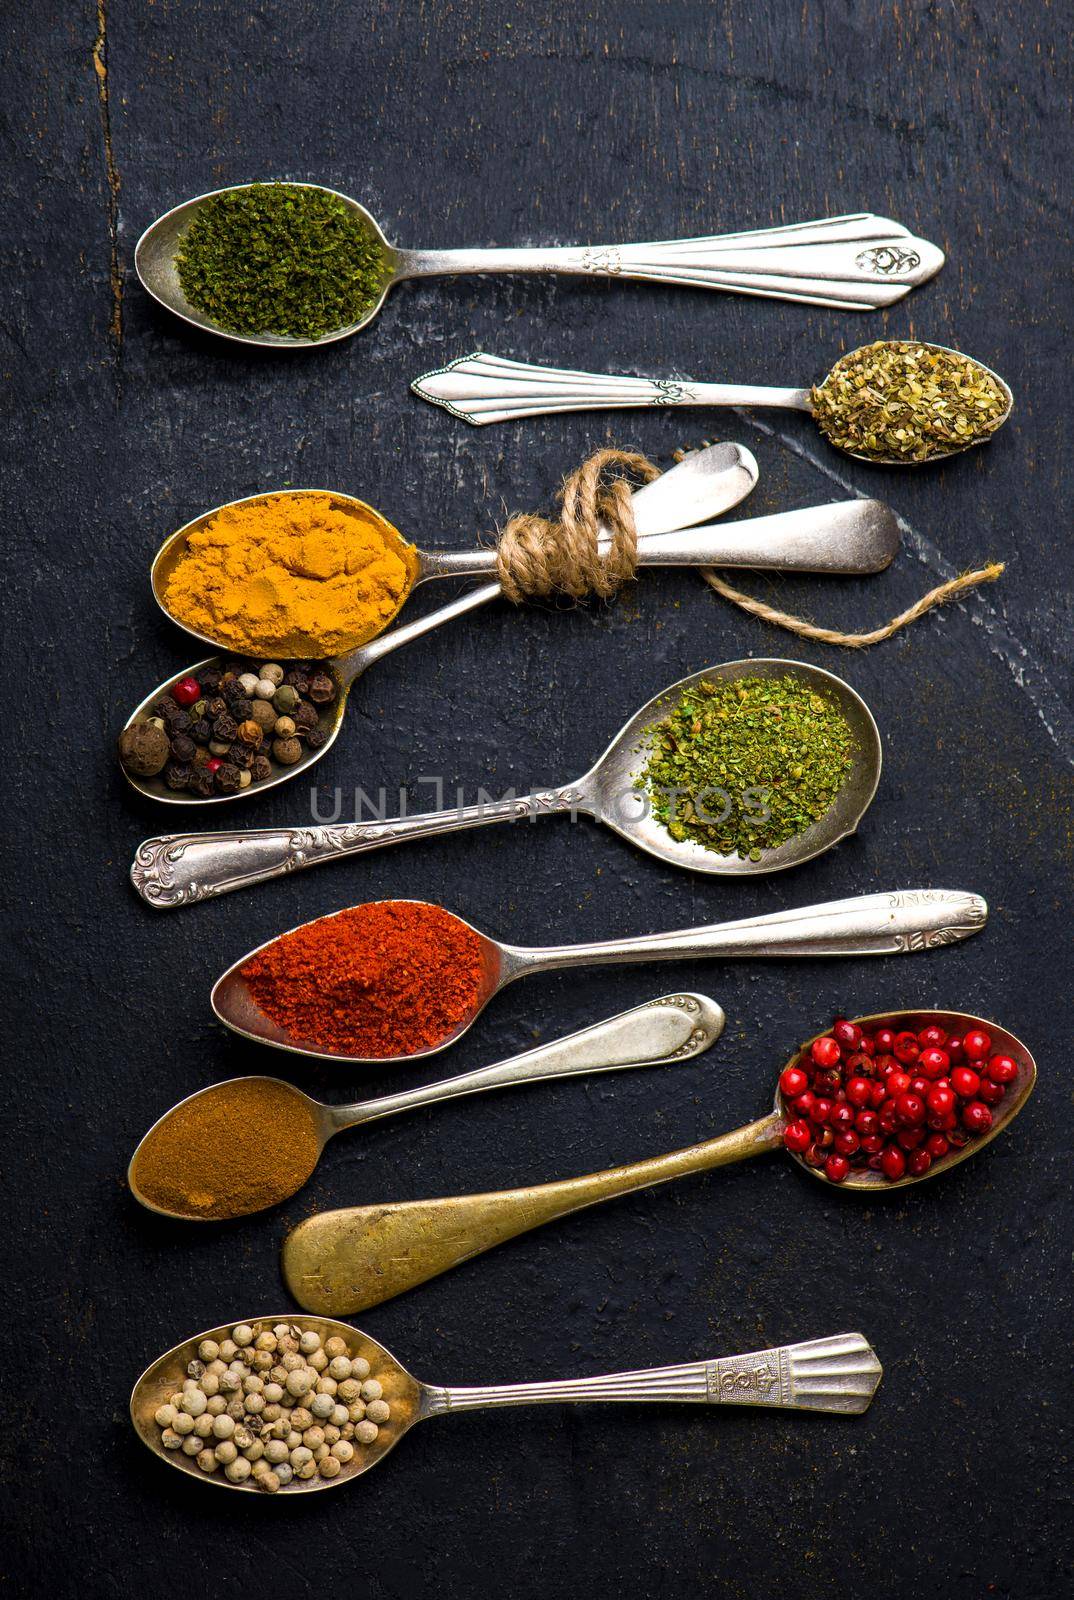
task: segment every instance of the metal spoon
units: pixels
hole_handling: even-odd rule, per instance
[[[350,197],[321,185],[307,185],[341,199],[384,252],[385,282],[379,298],[362,318],[317,340],[273,334],[243,335],[223,329],[186,301],[174,262],[183,234],[201,206],[218,195],[254,186],[239,185],[197,196],[163,214],[143,233],[135,249],[135,268],[144,287],[155,300],[188,323],[236,342],[278,348],[304,348],[349,337],[373,321],[391,288],[403,279],[476,273],[548,273],[641,280],[715,289],[845,309],[876,309],[890,305],[938,271],[945,259],[942,251],[891,220],[869,214],[849,215],[802,224],[715,236],[611,246],[425,250],[405,250],[392,246],[369,211]]]
[[[701,517],[718,515],[742,501],[757,483],[757,464],[749,450],[733,444],[721,444],[691,453],[652,482],[640,488],[631,496],[637,530],[642,539],[682,529]],[[129,784],[144,796],[170,804],[216,804],[263,792],[306,771],[336,742],[350,688],[367,669],[384,656],[446,622],[466,614],[501,595],[498,582],[474,588],[457,599],[346,654],[325,663],[339,690],[331,711],[327,740],[318,751],[305,748],[300,761],[233,795],[215,794],[205,798],[170,791],[160,778],[140,778],[123,769]],[[183,673],[179,672],[156,687],[133,712],[126,726],[148,716],[153,706]],[[189,676],[221,663],[219,658],[208,658],[185,670]],[[183,535],[204,518],[178,531]]]
[[[557,412],[619,408],[722,406],[787,408],[813,414],[811,389],[716,384],[681,379],[654,379],[590,373],[516,362],[482,352],[476,352],[424,375],[410,385],[415,393],[475,426]],[[1007,399],[1003,422],[1010,416],[1014,398],[1007,384],[990,368],[976,362],[997,383]],[[896,458],[871,457],[844,452],[875,465],[919,465]],[[941,460],[985,441],[977,439],[931,456],[930,461]],[[959,355],[948,347],[932,344],[926,348]]]
[[[356,1207],[313,1215],[290,1232],[283,1246],[282,1270],[289,1290],[304,1309],[324,1314],[347,1314],[377,1305],[506,1240],[601,1201],[785,1147],[781,1141],[788,1118],[777,1083],[774,1111],[760,1120],[694,1146],[602,1172],[536,1186],[487,1194]],[[1036,1081],[1036,1063],[1026,1046],[1014,1035],[990,1022],[962,1012],[899,1011],[856,1021],[919,1028],[934,1020],[953,1033],[980,1026],[990,1033],[998,1049],[1016,1060],[1020,1072],[997,1109],[991,1131],[934,1162],[928,1173],[891,1183],[879,1173],[853,1171],[840,1188],[876,1195],[928,1179],[974,1155],[1006,1128],[1024,1105]],[[798,1155],[786,1151],[799,1167],[827,1184],[829,1180]]]
[[[638,532],[647,544],[639,553],[640,565],[700,565],[709,546],[720,549],[721,564],[736,564],[733,556],[724,562],[722,540],[735,552],[756,544],[760,564],[765,564],[765,556],[786,553],[791,561],[808,559],[805,527],[810,515],[801,516],[800,548],[793,543],[791,528],[784,533],[757,527],[770,519],[751,520],[744,535],[739,524],[726,525],[733,531],[693,528],[696,523],[721,514],[744,500],[756,485],[759,467],[748,448],[724,441],[690,453],[650,484],[638,489],[631,499]],[[369,522],[404,561],[409,571],[409,585],[392,617],[377,630],[381,634],[395,620],[413,589],[432,578],[493,577],[497,574],[496,550],[487,547],[468,550],[423,550],[408,542],[380,512],[357,498],[326,489],[272,490],[229,502],[191,520],[166,539],[154,559],[150,573],[154,599],[171,621],[202,642],[233,651],[228,641],[194,628],[169,610],[166,597],[168,583],[187,550],[188,539],[224,511],[269,500],[277,496],[328,495],[334,508]],[[824,550],[816,550],[817,559],[829,559]],[[863,559],[862,551],[853,551],[850,559]]]
[[[334,1478],[295,1478],[278,1492],[288,1496],[340,1486],[374,1467],[416,1422],[463,1411],[524,1405],[574,1402],[731,1404],[857,1415],[869,1407],[883,1374],[875,1352],[861,1334],[853,1333],[676,1366],[557,1381],[480,1387],[432,1386],[413,1378],[385,1347],[365,1333],[335,1319],[281,1314],[245,1319],[256,1333],[280,1323],[317,1331],[323,1340],[339,1335],[354,1356],[364,1356],[382,1386],[391,1414],[371,1445],[356,1445],[353,1457]],[[243,1492],[262,1493],[252,1477],[234,1484],[221,1473],[205,1474],[189,1455],[164,1449],[154,1414],[181,1386],[203,1340],[224,1341],[237,1323],[229,1323],[202,1332],[163,1354],[139,1378],[130,1397],[130,1416],[137,1435],[151,1452],[175,1468],[207,1484]]]
[[[174,834],[149,838],[138,846],[130,872],[133,887],[146,902],[159,910],[188,905],[323,862],[414,839],[486,825],[550,815],[588,815],[656,858],[680,867],[715,875],[745,876],[784,870],[814,858],[854,832],[875,794],[883,764],[878,728],[864,702],[842,679],[824,670],[796,660],[748,658],[701,670],[664,689],[631,717],[598,761],[583,777],[562,787],[430,813],[353,823],[227,832]],[[688,838],[678,842],[653,816],[642,777],[647,759],[646,731],[675,707],[686,689],[706,679],[748,676],[757,677],[795,676],[836,702],[852,733],[856,751],[852,771],[829,811],[811,827],[775,849],[764,850],[759,860],[717,854]]]
[[[326,1051],[276,1025],[257,1006],[242,974],[247,961],[276,941],[271,940],[246,954],[220,977],[212,991],[211,1004],[219,1019],[236,1033],[265,1044],[330,1061],[411,1060],[438,1053],[463,1035],[497,992],[522,976],[580,966],[704,958],[854,956],[908,953],[956,943],[983,929],[989,912],[983,897],[960,891],[927,889],[876,893],[813,906],[660,934],[585,944],[527,948],[499,943],[459,918],[480,939],[483,968],[478,997],[470,1014],[436,1046],[404,1056],[385,1058],[352,1057],[340,1051]]]
[[[669,1064],[690,1060],[708,1050],[724,1030],[725,1018],[722,1007],[705,995],[686,992],[666,995],[496,1064],[446,1080],[349,1106],[324,1105],[289,1084],[277,1078],[249,1077],[214,1084],[185,1099],[159,1119],[140,1142],[128,1167],[128,1184],[134,1197],[150,1210],[183,1220],[216,1221],[280,1203],[298,1191],[312,1174],[326,1142],[338,1132],[405,1111],[493,1089],[603,1071]],[[282,1180],[277,1190],[260,1205],[225,1213],[163,1208],[145,1196],[138,1179],[140,1155],[167,1122],[196,1100],[211,1114],[214,1106],[227,1107],[236,1085],[267,1085],[285,1092],[292,1100],[291,1121],[296,1143],[312,1132],[318,1148],[302,1178]],[[238,1148],[228,1156],[228,1177],[242,1177],[251,1158]],[[191,1133],[185,1133],[188,1162],[199,1171],[208,1166]],[[255,1142],[260,1132],[247,1113],[245,1131]],[[256,1176],[260,1183],[274,1180],[258,1160]],[[208,1179],[207,1204],[215,1201]]]

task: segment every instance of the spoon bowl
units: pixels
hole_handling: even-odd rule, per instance
[[[134,267],[145,290],[161,305],[191,326],[235,343],[258,346],[277,350],[309,348],[337,342],[359,332],[378,315],[390,289],[399,277],[399,254],[388,242],[374,216],[356,200],[325,185],[302,183],[290,186],[320,191],[341,200],[381,249],[385,265],[385,279],[379,296],[362,318],[316,339],[271,333],[243,334],[225,329],[189,303],[183,293],[174,261],[183,236],[201,208],[218,196],[257,187],[251,184],[236,185],[199,195],[180,204],[163,214],[143,232],[135,248]]]
[[[223,1025],[254,1041],[332,1062],[413,1061],[441,1052],[466,1033],[494,995],[511,982],[528,975],[578,966],[708,957],[847,956],[925,952],[956,943],[981,930],[987,918],[987,905],[980,896],[959,891],[928,889],[870,894],[810,907],[673,932],[587,944],[534,947],[512,946],[490,938],[456,913],[448,913],[477,940],[481,972],[468,1013],[435,1045],[402,1055],[370,1057],[327,1048],[275,1023],[257,1004],[244,974],[248,962],[277,941],[270,940],[243,956],[218,979],[211,993],[211,1006]],[[438,910],[424,901],[392,902]]]
[[[425,1387],[412,1377],[382,1344],[349,1325],[327,1318],[287,1313],[248,1319],[269,1327],[281,1322],[318,1332],[324,1341],[336,1334],[344,1339],[354,1356],[365,1356],[384,1389],[383,1397],[391,1407],[391,1422],[383,1427],[372,1444],[355,1449],[353,1457],[332,1480],[317,1476],[304,1481],[296,1477],[286,1488],[287,1495],[328,1489],[362,1475],[386,1456],[402,1436],[421,1418]],[[161,1431],[154,1419],[156,1411],[167,1402],[172,1393],[181,1391],[189,1363],[197,1358],[198,1345],[208,1338],[218,1343],[230,1337],[234,1322],[204,1331],[170,1349],[147,1368],[135,1383],[130,1400],[130,1416],[138,1437],[154,1455],[199,1481],[220,1487],[262,1494],[252,1478],[233,1484],[221,1473],[205,1474],[193,1459],[180,1451],[167,1451],[161,1442]]]
[[[962,1036],[969,1029],[981,1029],[991,1036],[994,1052],[1010,1056],[1017,1063],[1018,1073],[994,1112],[992,1126],[988,1132],[973,1137],[960,1149],[951,1149],[946,1155],[934,1160],[926,1173],[889,1180],[881,1174],[852,1168],[844,1183],[832,1184],[823,1171],[809,1165],[799,1153],[788,1150],[788,1154],[800,1168],[831,1187],[849,1190],[867,1190],[873,1193],[905,1188],[939,1175],[977,1153],[1006,1129],[1023,1108],[1037,1081],[1037,1068],[1033,1055],[1018,1037],[993,1021],[967,1013],[923,1008],[919,1010],[901,1010],[850,1019],[863,1028],[891,1027],[896,1031],[904,1029],[916,1032],[930,1024],[938,1024],[952,1036]],[[775,1109],[783,1124],[791,1116],[776,1080]],[[815,1040],[824,1036],[823,1032],[809,1039],[784,1065],[796,1065]]]

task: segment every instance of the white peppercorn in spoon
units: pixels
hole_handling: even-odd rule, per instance
[[[248,1077],[214,1084],[181,1101],[156,1122],[140,1142],[129,1164],[128,1183],[134,1197],[150,1210],[181,1220],[220,1221],[276,1205],[297,1192],[312,1174],[325,1145],[337,1132],[435,1103],[505,1087],[591,1073],[686,1062],[708,1050],[724,1030],[724,1010],[706,995],[686,992],[666,995],[493,1065],[442,1081],[356,1104],[339,1106],[320,1103],[290,1084],[276,1078]],[[268,1092],[275,1124],[282,1117],[290,1128],[292,1161],[285,1175],[279,1167],[278,1145],[266,1146],[258,1119]],[[183,1184],[163,1195],[154,1176],[154,1155],[164,1149],[169,1170],[178,1166],[185,1173]],[[242,1130],[222,1156],[217,1148],[219,1131],[241,1118]],[[236,1184],[252,1197],[249,1205],[232,1202]],[[208,1124],[217,1139],[204,1142],[198,1132]],[[193,1107],[202,1113],[196,1120],[186,1115]],[[307,1171],[295,1171],[304,1160]]]
[[[960,891],[926,889],[875,893],[823,904],[671,932],[584,944],[528,948],[500,943],[453,913],[445,913],[478,940],[479,980],[464,1017],[430,1047],[395,1055],[373,1057],[320,1046],[316,1041],[272,1020],[255,1000],[248,968],[264,951],[302,931],[298,928],[250,951],[231,966],[215,983],[210,1000],[217,1017],[237,1034],[271,1046],[332,1061],[415,1060],[442,1051],[465,1034],[495,994],[520,977],[579,966],[709,958],[842,957],[925,952],[962,941],[983,929],[989,912],[983,897]],[[331,993],[332,970],[330,958],[319,969],[325,997]],[[445,912],[422,901],[394,901],[386,904],[426,907],[437,912],[440,935]],[[341,1016],[358,1011],[353,989],[337,1010]],[[302,926],[328,925],[332,918],[322,918]]]
[[[580,410],[685,407],[749,407],[793,409],[817,416],[812,389],[718,384],[687,379],[649,378],[591,373],[517,362],[478,351],[423,375],[410,385],[416,394],[476,426],[504,422],[550,413]],[[1011,390],[999,375],[974,358],[974,363],[996,386],[1003,403],[1001,413],[992,420],[991,433],[1008,420],[1014,403]],[[887,466],[923,464],[878,450],[865,454],[846,448],[853,458]],[[969,434],[965,443],[955,442],[930,454],[928,461],[939,461],[987,440]],[[846,363],[863,352],[855,351],[841,357],[817,389],[821,396]],[[940,345],[911,341],[924,350],[968,360],[962,353]]]
[[[187,323],[235,342],[293,350],[345,339],[367,326],[379,312],[391,288],[406,279],[448,275],[504,273],[577,275],[618,280],[632,279],[714,289],[853,310],[885,308],[937,273],[945,259],[942,251],[891,220],[870,214],[852,214],[808,223],[714,236],[623,245],[437,250],[407,250],[390,245],[374,216],[355,199],[322,185],[303,184],[292,187],[318,189],[341,200],[382,255],[383,279],[379,295],[360,318],[317,339],[270,333],[246,334],[227,330],[186,300],[175,263],[185,234],[200,209],[221,195],[257,188],[248,183],[206,193],[182,203],[160,216],[142,235],[135,249],[135,268],[142,285],[153,298]]]
[[[774,1111],[755,1122],[693,1146],[596,1173],[518,1189],[482,1194],[352,1207],[311,1216],[291,1231],[283,1245],[282,1268],[288,1289],[304,1309],[321,1314],[350,1314],[377,1305],[507,1240],[597,1203],[782,1148],[801,1169],[829,1185],[873,1196],[930,1179],[976,1154],[1008,1127],[1029,1098],[1036,1081],[1036,1064],[1028,1048],[1013,1034],[991,1022],[959,1011],[898,1011],[854,1020],[860,1024],[918,1028],[935,1021],[951,1034],[982,1027],[1002,1053],[1016,1061],[1017,1075],[994,1114],[991,1130],[934,1161],[927,1172],[890,1182],[879,1172],[853,1170],[840,1186],[782,1143],[791,1116],[777,1081]],[[802,1051],[796,1051],[785,1065],[797,1065]]]
[[[573,1402],[726,1404],[855,1415],[868,1409],[883,1374],[874,1350],[860,1333],[849,1333],[682,1365],[549,1382],[474,1387],[434,1386],[415,1379],[382,1344],[363,1332],[335,1319],[285,1314],[260,1316],[243,1325],[255,1337],[279,1327],[318,1334],[323,1346],[334,1337],[375,1376],[382,1403],[368,1443],[359,1438],[334,1457],[341,1464],[330,1477],[314,1467],[306,1478],[288,1468],[286,1484],[273,1483],[273,1491],[289,1495],[313,1492],[347,1483],[377,1465],[416,1422],[476,1409]],[[155,1419],[182,1390],[192,1363],[199,1363],[199,1347],[223,1345],[235,1329],[226,1323],[178,1344],[150,1365],[135,1384],[130,1401],[130,1419],[139,1438],[154,1455],[188,1475],[223,1488],[260,1493],[267,1468],[255,1470],[265,1451],[252,1442],[241,1454],[252,1466],[240,1482],[228,1479],[210,1448],[203,1467],[195,1455],[162,1444],[164,1429]]]

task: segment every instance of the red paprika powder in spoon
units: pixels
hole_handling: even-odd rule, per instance
[[[478,1005],[483,972],[480,937],[463,922],[438,906],[408,901],[379,901],[361,905],[303,926],[273,941],[250,959],[240,971],[254,1001],[267,1017],[302,1043],[327,1052],[370,1057],[397,1057],[438,1047]]]

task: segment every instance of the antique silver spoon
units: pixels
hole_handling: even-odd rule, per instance
[[[709,548],[716,552],[712,564],[743,565],[736,557],[752,551],[757,565],[767,565],[767,557],[785,556],[793,565],[813,559],[838,562],[842,553],[857,561],[868,559],[866,550],[842,551],[837,517],[830,535],[832,552],[815,531],[815,516],[797,512],[798,523],[761,528],[772,519],[762,518],[718,528],[696,528],[695,523],[721,514],[747,497],[757,483],[758,466],[750,450],[738,444],[723,442],[691,452],[631,498],[638,532],[646,541],[638,556],[639,565],[705,565]],[[334,508],[372,525],[408,568],[409,583],[394,614],[377,629],[380,634],[396,619],[415,587],[433,578],[494,577],[498,573],[495,549],[481,546],[468,550],[423,550],[407,541],[381,513],[355,497],[333,491],[310,489],[269,491],[229,502],[195,518],[167,538],[154,559],[150,573],[154,599],[171,621],[195,638],[219,648],[233,649],[228,641],[194,628],[168,608],[166,588],[187,550],[188,540],[224,511],[273,499],[282,494],[292,498],[310,495],[329,498]],[[895,518],[889,513],[877,519],[889,536]],[[367,643],[372,634],[355,645]]]
[[[385,1347],[365,1333],[335,1319],[281,1314],[246,1319],[256,1335],[281,1323],[320,1334],[323,1342],[338,1335],[353,1357],[364,1357],[380,1384],[391,1414],[370,1445],[356,1444],[351,1458],[334,1477],[293,1478],[277,1492],[289,1496],[340,1486],[374,1467],[416,1422],[469,1410],[570,1402],[730,1404],[856,1415],[867,1410],[883,1375],[873,1347],[859,1333],[848,1333],[786,1346],[676,1366],[557,1381],[480,1387],[432,1386],[413,1378]],[[182,1385],[203,1341],[224,1342],[237,1324],[228,1323],[195,1335],[162,1355],[139,1378],[130,1397],[130,1416],[137,1435],[152,1453],[175,1468],[209,1485],[262,1494],[253,1476],[234,1484],[219,1471],[206,1473],[183,1451],[165,1449],[155,1414]]]
[[[633,492],[632,502],[638,534],[646,543],[651,536],[678,533],[700,517],[715,516],[741,502],[757,482],[757,464],[749,451],[733,444],[722,444],[690,454],[655,480]],[[161,778],[139,778],[123,768],[127,780],[140,794],[166,803],[204,805],[233,800],[264,791],[307,771],[331,747],[338,735],[350,688],[380,658],[448,621],[458,618],[501,596],[499,583],[478,586],[455,600],[323,664],[337,684],[337,696],[331,708],[326,742],[317,750],[305,748],[300,761],[233,795],[213,795],[205,798],[169,791]],[[150,693],[129,717],[126,727],[149,716],[155,703],[185,674],[193,675],[222,663],[211,657],[171,676]],[[855,506],[870,506],[872,502],[849,502]],[[803,539],[800,525],[796,537]]]
[[[478,351],[417,379],[410,387],[421,397],[477,426],[556,412],[647,407],[776,407],[814,413],[810,389],[718,384],[682,379],[653,379],[582,372],[511,361]],[[1013,406],[1013,395],[1001,377],[981,362],[976,362],[998,385],[1007,401],[1002,419],[1005,423]],[[920,465],[894,457],[881,458],[846,451],[853,458],[884,465]],[[941,460],[986,441],[979,439],[934,454],[929,461]],[[926,346],[950,354],[962,354],[938,345]]]
[[[918,1029],[933,1020],[953,1033],[981,1027],[990,1034],[997,1049],[1015,1059],[1019,1073],[996,1110],[991,1130],[933,1162],[927,1173],[890,1182],[880,1173],[853,1170],[842,1185],[833,1185],[823,1172],[783,1146],[783,1132],[790,1118],[777,1083],[774,1111],[764,1118],[713,1139],[654,1158],[584,1176],[514,1190],[430,1200],[367,1205],[313,1215],[297,1226],[284,1241],[282,1263],[286,1285],[303,1309],[322,1314],[348,1314],[377,1305],[506,1240],[602,1201],[781,1148],[805,1171],[831,1186],[875,1196],[937,1176],[979,1152],[1009,1125],[1027,1101],[1037,1079],[1033,1055],[1017,1037],[993,1023],[962,1012],[895,1011],[854,1021]],[[786,1065],[797,1063],[801,1052],[795,1052]]]
[[[467,1016],[435,1046],[402,1056],[371,1058],[323,1049],[276,1024],[258,1007],[243,972],[248,962],[276,940],[270,940],[248,952],[218,979],[210,995],[214,1012],[227,1027],[251,1040],[329,1061],[414,1060],[440,1052],[463,1036],[496,993],[522,976],[582,966],[669,960],[880,955],[927,951],[963,940],[984,928],[989,908],[982,897],[968,892],[928,889],[874,893],[827,903],[677,931],[592,943],[529,948],[498,942],[457,917],[479,939],[482,970],[477,996]]]
[[[339,1106],[320,1103],[282,1079],[259,1077],[233,1079],[212,1085],[186,1098],[160,1118],[141,1140],[128,1167],[128,1185],[135,1198],[152,1211],[189,1221],[222,1220],[280,1203],[298,1191],[311,1176],[326,1142],[340,1131],[436,1103],[500,1088],[598,1072],[685,1062],[707,1051],[724,1030],[724,1010],[706,995],[682,992],[666,995],[501,1062],[451,1078],[357,1104]],[[243,1110],[244,1136],[222,1161],[217,1153],[202,1149],[183,1112],[195,1101],[210,1118],[215,1108],[230,1121],[237,1091],[272,1085],[277,1108],[290,1120],[294,1149],[309,1154],[308,1170],[296,1180],[293,1165],[283,1180],[267,1165],[254,1110]],[[205,1201],[199,1210],[169,1208],[147,1196],[139,1177],[141,1155],[167,1138],[169,1121],[177,1128],[171,1142],[182,1144],[187,1170],[199,1173],[196,1185]],[[240,1209],[221,1209],[213,1175],[218,1169],[228,1193],[249,1174],[260,1202]]]
[[[814,858],[853,833],[876,793],[883,761],[879,732],[866,704],[842,678],[807,663],[777,658],[746,658],[701,670],[663,689],[630,718],[595,765],[577,781],[526,796],[513,795],[436,812],[353,823],[208,833],[171,834],[143,840],[135,854],[130,873],[133,886],[146,902],[159,910],[188,905],[313,865],[404,841],[498,823],[556,815],[589,815],[651,855],[676,866],[711,874],[739,877],[784,870]],[[646,732],[676,707],[685,691],[706,680],[794,676],[836,704],[851,731],[855,749],[852,770],[827,814],[778,848],[763,850],[757,860],[717,853],[688,838],[678,841],[654,818],[643,776],[648,757]],[[712,796],[712,807],[731,806],[731,796]]]
[[[254,186],[235,185],[190,199],[159,217],[141,236],[135,250],[135,268],[144,287],[155,300],[188,323],[236,342],[280,348],[303,348],[347,338],[372,322],[393,285],[410,278],[477,273],[551,273],[641,280],[730,291],[852,310],[885,308],[937,272],[946,258],[941,250],[888,219],[868,214],[854,214],[803,224],[679,240],[607,246],[431,250],[405,250],[392,246],[369,211],[350,197],[320,185],[299,185],[319,189],[342,200],[382,251],[385,270],[380,296],[362,318],[317,340],[274,334],[241,334],[225,330],[186,301],[174,263],[183,235],[200,207],[218,195]]]

